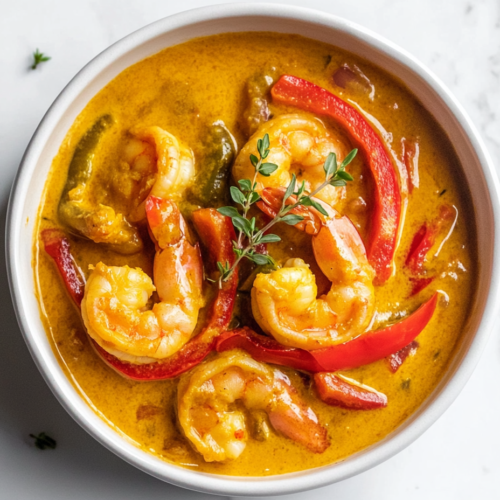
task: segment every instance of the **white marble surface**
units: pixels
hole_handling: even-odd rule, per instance
[[[197,498],[201,495],[175,488],[150,477],[126,464],[99,445],[72,421],[49,391],[35,367],[21,338],[13,312],[2,257],[0,268],[0,499],[116,499]],[[40,119],[59,92],[82,66],[111,43],[146,24],[175,12],[213,3],[205,0],[186,0],[179,2],[152,0],[0,0],[0,219],[3,233],[8,192],[23,153]],[[467,500],[473,498],[500,499],[500,402],[498,386],[500,378],[500,340],[496,331],[475,373],[457,401],[428,432],[399,455],[372,470],[344,482],[309,493],[290,495],[290,499],[386,499]],[[370,28],[402,46],[428,65],[455,93],[481,132],[498,166],[500,157],[500,0],[310,0],[306,2],[287,0],[293,3],[337,14]],[[44,430],[58,439],[58,450],[41,452],[32,446],[27,434]],[[29,70],[30,54],[36,47],[52,56],[52,60],[33,72]]]

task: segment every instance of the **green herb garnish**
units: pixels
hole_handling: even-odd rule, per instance
[[[36,447],[42,450],[49,449],[55,449],[57,444],[55,440],[49,436],[44,432],[43,432],[36,436],[30,433],[30,437],[32,437],[35,441],[34,443]]]
[[[33,54],[34,61],[31,67],[32,70],[35,70],[40,63],[49,61],[51,58],[47,56],[40,52],[39,53],[38,47],[35,52]]]
[[[239,187],[231,186],[230,191],[231,197],[236,204],[240,206],[241,213],[234,207],[227,206],[217,209],[221,214],[231,218],[234,226],[238,233],[238,240],[233,242],[233,250],[237,258],[231,267],[228,262],[224,263],[218,262],[219,278],[219,285],[228,280],[241,260],[245,258],[259,265],[275,265],[274,260],[268,255],[258,253],[254,250],[258,244],[278,242],[282,239],[277,234],[265,234],[271,227],[280,222],[290,225],[295,225],[304,219],[301,215],[289,213],[295,208],[302,205],[313,207],[324,215],[328,215],[324,207],[313,198],[318,192],[328,185],[339,187],[345,186],[348,181],[352,181],[353,177],[344,169],[353,160],[357,153],[358,149],[353,149],[338,166],[335,152],[330,153],[324,163],[325,181],[316,189],[312,193],[306,194],[304,180],[296,190],[296,175],[292,174],[292,179],[285,192],[281,208],[275,217],[266,225],[262,228],[256,227],[256,220],[254,216],[249,220],[248,215],[251,206],[261,199],[256,191],[258,174],[268,177],[277,170],[278,165],[264,161],[269,155],[270,143],[268,133],[256,142],[259,157],[250,154],[250,160],[255,170],[253,180],[245,179],[238,181]],[[286,201],[291,195],[296,195],[296,203],[286,205]]]

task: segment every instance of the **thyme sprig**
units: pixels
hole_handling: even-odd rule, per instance
[[[35,52],[33,54],[33,63],[31,67],[32,70],[35,70],[40,63],[49,61],[52,58],[38,51],[40,50],[37,48]]]
[[[35,440],[34,443],[36,447],[42,450],[49,449],[55,449],[57,445],[56,441],[51,437],[44,432],[42,432],[37,435],[30,434],[29,436]]]
[[[291,225],[295,225],[303,220],[302,216],[290,212],[299,205],[313,207],[324,215],[328,215],[323,206],[315,200],[314,196],[326,186],[342,187],[354,179],[345,169],[357,154],[357,149],[353,149],[338,166],[335,152],[330,153],[324,163],[325,181],[311,193],[306,193],[304,180],[298,187],[295,173],[286,189],[280,209],[274,218],[261,228],[257,227],[255,217],[249,218],[248,213],[252,205],[260,200],[260,196],[256,190],[257,186],[257,178],[258,174],[268,177],[278,169],[278,165],[265,161],[269,154],[269,148],[270,144],[269,135],[265,134],[263,138],[257,141],[258,157],[251,153],[250,160],[255,170],[253,180],[243,179],[238,181],[239,187],[231,186],[230,191],[232,200],[241,207],[239,212],[237,208],[230,206],[222,207],[218,209],[221,214],[231,218],[233,225],[238,232],[238,238],[233,243],[233,250],[236,256],[236,260],[233,264],[217,262],[219,273],[219,286],[229,279],[242,259],[247,259],[258,265],[276,265],[271,256],[256,252],[256,247],[261,244],[278,242],[282,240],[277,234],[266,234],[274,225],[281,222]],[[293,195],[297,196],[295,202],[286,206],[286,201]]]

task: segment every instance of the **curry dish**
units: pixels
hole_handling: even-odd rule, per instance
[[[71,127],[53,163],[39,211],[33,258],[41,314],[54,350],[69,379],[94,411],[124,438],[164,460],[194,470],[226,475],[261,476],[299,471],[337,462],[381,440],[412,414],[435,389],[459,343],[475,291],[476,261],[473,210],[454,149],[427,109],[393,76],[346,51],[298,36],[269,33],[238,33],[199,38],[164,50],[126,69],[93,97]]]

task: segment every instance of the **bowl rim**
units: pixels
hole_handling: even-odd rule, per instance
[[[99,442],[122,459],[147,473],[177,486],[212,494],[251,496],[287,494],[325,486],[362,472],[388,459],[409,445],[437,420],[457,397],[472,373],[486,344],[494,323],[496,306],[500,303],[499,231],[500,225],[499,182],[493,164],[477,131],[461,105],[441,81],[419,61],[403,49],[370,30],[335,15],[311,9],[281,4],[255,3],[209,5],[163,18],[128,35],[107,48],[83,67],[62,91],[48,110],[36,130],[25,152],[12,187],[8,206],[5,241],[8,279],[17,320],[28,348],[40,372],[56,397],[73,419]],[[345,32],[381,51],[390,58],[406,66],[431,86],[456,119],[468,138],[483,170],[490,196],[494,228],[494,252],[490,289],[480,323],[469,347],[458,368],[446,385],[423,412],[401,431],[349,460],[302,472],[261,478],[252,477],[248,478],[201,473],[162,461],[133,445],[101,421],[108,431],[92,422],[78,410],[78,404],[68,391],[69,379],[63,380],[51,371],[32,335],[27,320],[27,313],[39,315],[39,311],[24,311],[19,274],[19,228],[22,223],[22,212],[27,195],[29,182],[47,138],[74,99],[101,71],[134,48],[167,32],[201,22],[250,16],[259,16],[309,22],[340,32]],[[246,484],[252,482],[251,492]]]

